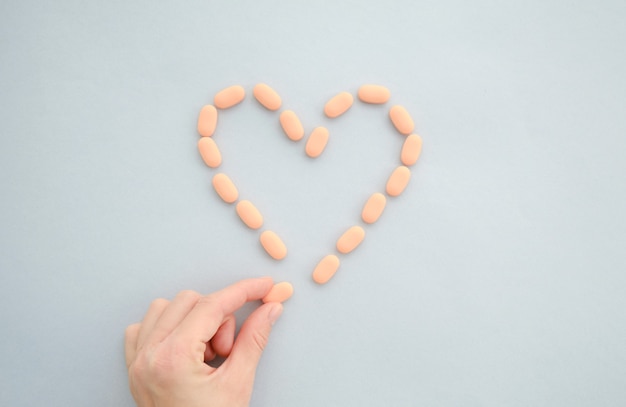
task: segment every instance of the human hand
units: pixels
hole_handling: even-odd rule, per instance
[[[182,291],[171,302],[163,299],[153,301],[142,322],[131,325],[126,329],[125,348],[130,390],[139,407],[195,407],[248,406],[252,391],[256,368],[269,336],[273,324],[282,312],[282,305],[278,303],[267,303],[262,305],[247,318],[235,340],[235,318],[233,313],[247,302],[263,298],[273,286],[272,278],[259,278],[240,281],[215,293],[203,296],[193,291]],[[217,369],[204,363],[214,359],[217,355],[228,358]]]

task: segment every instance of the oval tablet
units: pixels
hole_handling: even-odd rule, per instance
[[[333,118],[337,117],[344,113],[352,106],[353,102],[353,97],[350,93],[346,92],[341,92],[328,101],[325,106],[324,112],[328,117]]]
[[[286,256],[287,252],[286,246],[284,244],[277,234],[272,231],[264,231],[260,237],[260,241],[263,247],[269,255],[273,258],[277,260],[282,260]]]
[[[269,292],[262,300],[264,303],[273,302],[283,302],[289,299],[293,294],[294,289],[291,283],[287,282],[282,282],[275,284]]]
[[[280,118],[280,123],[286,135],[293,141],[297,141],[301,139],[304,135],[304,130],[302,125],[299,119],[295,113],[291,110],[286,110],[281,113]]]
[[[202,137],[198,142],[198,148],[201,156],[206,165],[212,168],[218,167],[221,163],[222,159],[221,154],[215,142],[212,138],[208,137]]]
[[[243,87],[239,85],[235,85],[224,89],[217,93],[214,98],[214,105],[218,108],[222,109],[226,109],[238,104],[245,98],[245,91]]]
[[[401,152],[401,162],[406,166],[410,166],[414,164],[418,159],[420,155],[422,147],[422,138],[415,134],[410,134],[405,140]]]
[[[324,284],[333,277],[340,265],[340,261],[336,255],[327,255],[318,263],[313,272],[312,276],[314,281],[319,284]]]
[[[217,173],[213,178],[212,183],[215,190],[222,200],[228,203],[232,203],[236,201],[238,197],[238,190],[228,176],[222,173]]]
[[[312,158],[318,157],[324,150],[328,140],[329,134],[328,130],[323,127],[318,127],[313,130],[307,141],[305,150],[307,155]]]
[[[414,124],[413,120],[405,108],[398,105],[394,105],[390,110],[389,115],[392,122],[396,129],[402,134],[407,135],[414,131]]]
[[[337,249],[340,253],[346,254],[354,250],[363,240],[365,236],[365,232],[363,228],[359,226],[353,226],[344,233],[338,240],[336,245]]]
[[[197,128],[200,135],[204,137],[208,137],[212,136],[215,130],[217,122],[217,111],[215,107],[211,105],[204,105],[199,114]]]
[[[263,218],[258,210],[250,201],[246,200],[241,200],[236,206],[236,211],[238,215],[241,219],[248,227],[252,229],[256,229],[260,228],[263,224]]]
[[[269,110],[274,111],[278,110],[281,106],[282,103],[281,98],[273,89],[266,84],[260,83],[255,86],[253,90],[253,94],[256,99],[260,103]]]
[[[398,166],[392,173],[388,180],[386,186],[386,190],[387,194],[393,197],[400,195],[406,187],[410,179],[410,171],[407,167],[403,166]]]
[[[386,205],[386,198],[383,194],[379,193],[374,193],[368,200],[365,205],[362,211],[362,218],[365,223],[371,224],[377,221],[381,215]]]
[[[360,87],[358,91],[358,97],[362,102],[374,104],[384,104],[389,100],[390,96],[390,91],[386,87],[378,85],[374,85],[368,84]]]

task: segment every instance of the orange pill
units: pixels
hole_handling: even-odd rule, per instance
[[[396,129],[402,134],[407,135],[414,131],[414,124],[413,120],[405,108],[398,105],[394,105],[390,110],[389,115],[392,122]]]
[[[405,140],[401,152],[401,162],[406,166],[410,166],[414,164],[418,159],[420,155],[422,147],[422,138],[415,134],[410,134]]]
[[[353,97],[350,93],[346,92],[341,92],[329,100],[326,104],[324,110],[325,113],[328,117],[333,118],[337,117],[344,113],[352,106],[353,102]]]
[[[302,125],[299,119],[295,113],[291,110],[286,110],[281,113],[280,118],[280,123],[287,137],[293,141],[298,141],[303,138],[304,134],[304,130]]]
[[[270,291],[262,300],[264,303],[273,302],[283,302],[289,299],[293,294],[294,290],[292,284],[288,282],[281,282],[274,285]]]
[[[358,98],[363,102],[373,104],[384,104],[389,100],[390,96],[390,92],[385,86],[367,84],[360,87],[358,91]]]
[[[235,85],[224,89],[217,93],[214,98],[214,105],[218,108],[222,109],[226,109],[236,105],[243,101],[245,97],[245,91],[243,87],[239,85]]]
[[[250,201],[246,200],[241,200],[236,206],[236,211],[241,220],[251,229],[256,229],[260,228],[263,224],[263,218],[261,214],[258,210]]]
[[[377,221],[383,212],[386,205],[386,198],[383,194],[379,193],[373,193],[366,203],[362,211],[362,218],[365,223],[371,224]]]
[[[340,265],[339,258],[335,255],[327,255],[318,263],[314,270],[312,275],[315,282],[319,284],[324,284],[332,278],[338,269]]]
[[[260,237],[261,244],[268,254],[273,258],[277,260],[282,260],[287,254],[287,249],[285,245],[275,232],[267,230],[263,232]]]
[[[222,159],[221,154],[215,142],[212,138],[208,137],[202,137],[198,142],[198,148],[201,156],[206,165],[212,168],[218,167],[221,163]]]
[[[238,198],[238,190],[228,176],[222,173],[217,173],[213,178],[212,183],[215,190],[222,200],[223,200],[227,203],[231,203],[235,202]]]
[[[365,236],[365,232],[363,228],[359,226],[353,226],[346,231],[338,240],[336,245],[338,252],[345,254],[349,253],[355,249],[363,240]]]
[[[387,182],[386,187],[386,191],[388,195],[394,197],[399,195],[403,192],[407,185],[410,179],[411,174],[409,169],[405,166],[398,166],[392,173]]]
[[[329,133],[327,129],[323,127],[318,127],[313,130],[307,141],[305,150],[307,155],[312,158],[316,158],[322,153],[326,146],[329,137]]]
[[[281,98],[276,91],[267,85],[268,84],[260,83],[255,86],[253,90],[253,94],[256,99],[260,103],[269,110],[274,111],[278,110],[281,106],[282,102]]]
[[[197,128],[200,135],[204,137],[208,137],[212,136],[215,130],[217,122],[217,111],[215,107],[211,105],[204,105],[199,114]]]

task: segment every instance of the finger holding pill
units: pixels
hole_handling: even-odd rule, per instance
[[[282,303],[292,297],[294,290],[292,284],[288,282],[282,282],[275,284],[269,292],[262,300],[264,303],[273,302],[278,302]]]

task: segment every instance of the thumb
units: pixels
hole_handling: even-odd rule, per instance
[[[274,323],[282,313],[283,307],[281,303],[271,302],[261,306],[251,314],[243,324],[234,344],[230,355],[224,363],[224,368],[226,375],[235,378],[240,381],[251,383],[254,379],[256,368],[267,343]]]

